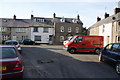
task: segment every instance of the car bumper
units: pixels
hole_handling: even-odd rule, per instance
[[[5,79],[10,79],[19,78],[23,78],[23,70],[21,71],[16,72],[6,73],[0,74],[0,78]]]
[[[63,47],[64,50],[68,50],[68,48]]]

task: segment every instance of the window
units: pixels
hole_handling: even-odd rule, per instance
[[[118,36],[118,43],[120,43],[120,36]]]
[[[60,42],[63,42],[64,40],[64,36],[60,36]]]
[[[65,18],[63,18],[59,21],[64,22],[65,22]]]
[[[76,27],[76,33],[79,33],[79,27]]]
[[[72,20],[73,23],[77,23],[79,21],[75,19]]]
[[[16,32],[25,32],[25,28],[16,28]]]
[[[107,45],[105,49],[108,50],[110,50],[112,46],[112,44],[108,44],[110,45]]]
[[[0,48],[0,58],[15,58],[16,56],[16,50],[14,48],[10,47],[2,47],[4,48]]]
[[[3,19],[3,22],[7,22],[7,20],[5,19]]]
[[[33,32],[38,32],[38,27],[34,27]]]
[[[7,40],[8,38],[8,36],[7,35],[3,35],[2,38],[3,40]]]
[[[105,29],[105,25],[103,25],[102,33],[103,32],[104,34]]]
[[[76,37],[76,43],[82,42],[82,37],[78,37],[77,39]]]
[[[0,27],[0,32],[5,32],[6,30],[6,28],[2,27]]]
[[[71,27],[68,27],[68,32],[71,32]]]
[[[41,41],[41,36],[35,36],[35,41]]]
[[[116,52],[120,52],[120,45],[118,44],[114,44],[112,47],[111,51]]]
[[[60,29],[62,33],[63,31],[64,33],[64,27],[62,25]]]
[[[35,22],[44,22],[44,19],[39,18],[35,20],[37,21]]]
[[[46,33],[50,32],[49,31],[49,28],[43,28],[43,32]]]

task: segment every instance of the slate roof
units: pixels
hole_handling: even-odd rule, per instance
[[[113,20],[114,22],[113,18],[115,18],[115,20],[119,20],[120,18],[120,13],[116,13],[118,14],[114,15],[107,17],[107,18],[97,22],[90,27],[89,26],[89,30],[91,28],[100,26],[104,24],[111,23],[112,23]]]
[[[4,18],[0,18],[0,26],[5,27],[29,27],[30,21],[30,19],[17,19],[13,20],[15,19]]]
[[[62,21],[59,20],[64,19],[65,19],[65,22],[68,23],[73,23],[72,20],[76,20],[78,19],[72,18],[67,18],[59,17],[55,17],[53,21],[58,22],[58,23]],[[77,24],[78,23],[79,24],[83,24],[81,20],[78,20]]]

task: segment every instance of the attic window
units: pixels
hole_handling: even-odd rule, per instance
[[[5,20],[4,18],[3,22],[7,22],[6,18]]]
[[[64,22],[65,22],[65,18],[63,18],[59,21]]]
[[[44,22],[44,19],[38,18],[40,19],[36,19],[36,22]]]
[[[75,19],[72,20],[73,23],[77,23],[79,21]]]

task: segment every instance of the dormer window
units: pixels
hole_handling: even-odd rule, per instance
[[[75,19],[72,20],[73,23],[77,23],[79,21]]]
[[[59,20],[62,22],[65,22],[65,18],[63,18]]]
[[[4,18],[3,22],[7,22],[6,18],[5,20]]]
[[[35,22],[44,22],[44,19],[39,18],[35,20],[37,21]]]

